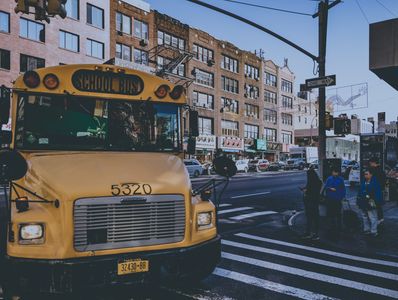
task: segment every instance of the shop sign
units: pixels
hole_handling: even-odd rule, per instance
[[[222,136],[218,139],[219,141],[219,145],[218,143],[219,148],[223,150],[242,151],[244,150],[244,140],[237,137],[232,137]]]
[[[201,135],[197,137],[196,138],[196,148],[199,149],[215,149],[216,147],[216,136],[212,135]]]
[[[256,149],[259,151],[263,151],[267,150],[267,144],[266,140],[262,139],[256,139],[255,141]]]
[[[276,151],[282,151],[282,145],[281,143],[273,142],[267,142],[267,150]]]

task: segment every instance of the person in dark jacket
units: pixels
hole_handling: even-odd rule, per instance
[[[320,193],[322,186],[322,181],[320,180],[318,175],[313,167],[309,167],[311,168],[307,171],[307,184],[302,190],[304,193],[304,204],[306,217],[307,221],[306,226],[306,233],[304,237],[305,239],[319,240],[318,232],[319,228],[319,203]]]
[[[377,159],[378,158],[372,157],[369,161],[369,169],[373,175],[374,179],[379,183],[381,190],[381,195],[382,197],[380,202],[376,203],[377,207],[377,210],[378,224],[380,224],[384,222],[383,204],[384,204],[384,194],[386,182],[386,177],[385,173],[379,163]]]
[[[375,175],[372,174],[372,170],[365,170],[364,175],[364,179],[362,180],[360,188],[357,199],[357,203],[358,207],[362,210],[362,214],[364,230],[364,234],[370,234],[373,236],[378,236],[377,227],[378,223],[377,214],[377,205],[382,202],[382,190],[380,185]]]
[[[324,186],[323,191],[325,191],[326,196],[326,200],[327,216],[329,220],[331,229],[337,231],[341,229],[341,224],[342,216],[341,218],[342,204],[342,200],[346,197],[346,192],[344,180],[339,174],[339,170],[335,168],[332,171],[332,175],[329,177],[327,179]]]

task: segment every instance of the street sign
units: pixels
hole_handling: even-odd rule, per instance
[[[305,84],[306,84],[307,89],[332,86],[336,85],[336,75],[328,75],[330,76],[321,77],[317,78],[307,79]]]

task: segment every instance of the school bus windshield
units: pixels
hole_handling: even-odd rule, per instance
[[[42,95],[20,94],[18,98],[16,133],[16,147],[20,149],[37,150],[98,150],[121,151],[179,151],[181,146],[180,140],[179,111],[179,106],[171,104],[157,103],[146,101],[121,101],[110,99],[97,99],[67,95]]]

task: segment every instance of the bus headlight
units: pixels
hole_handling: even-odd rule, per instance
[[[212,212],[201,212],[197,214],[197,223],[198,229],[206,229],[211,227],[212,225]]]
[[[19,230],[19,243],[22,244],[39,244],[44,242],[44,225],[42,224],[21,224]]]

